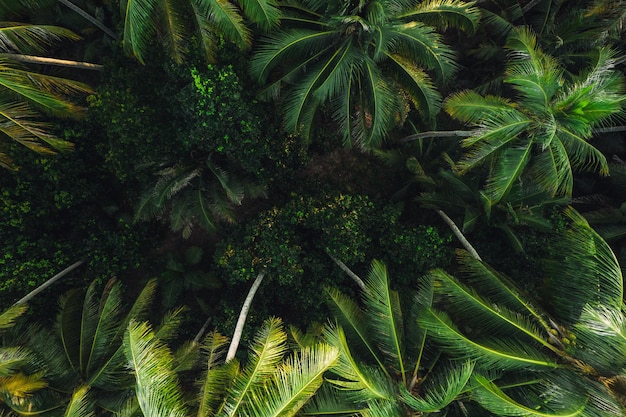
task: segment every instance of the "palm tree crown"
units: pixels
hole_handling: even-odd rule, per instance
[[[379,145],[393,127],[403,122],[411,102],[418,108],[426,120],[430,120],[438,111],[441,100],[426,70],[432,70],[440,80],[448,78],[455,71],[454,54],[431,24],[441,27],[452,25],[469,30],[475,29],[479,18],[478,10],[469,3],[456,0],[415,2],[411,1],[361,1],[357,2],[302,0],[284,3],[285,16],[281,20],[283,30],[261,40],[251,65],[253,75],[261,83],[267,85],[262,95],[276,98],[284,88],[289,90],[284,100],[286,125],[288,130],[300,132],[305,138],[309,139],[315,113],[320,105],[327,102],[331,104],[333,117],[339,126],[345,142],[369,147]]]
[[[591,69],[579,77],[568,80],[561,65],[553,58],[545,54],[537,47],[535,37],[528,29],[518,29],[509,39],[510,59],[504,81],[512,87],[516,94],[515,100],[493,96],[482,96],[472,91],[463,91],[450,96],[443,106],[451,116],[476,127],[471,135],[461,143],[468,150],[456,166],[457,172],[464,173],[481,165],[490,165],[485,191],[494,202],[500,201],[514,186],[518,186],[523,174],[528,174],[538,185],[552,196],[571,196],[573,185],[573,171],[578,170],[592,170],[604,175],[609,174],[605,156],[590,143],[594,128],[606,123],[621,112],[624,99],[622,77],[615,69],[616,53],[606,48],[598,50],[597,60]]]

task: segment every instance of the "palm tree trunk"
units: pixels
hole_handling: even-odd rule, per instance
[[[63,4],[100,29],[106,34],[113,39],[116,40],[118,39],[117,35],[110,29],[101,22],[79,7],[74,4],[69,0],[59,0],[59,3]]]
[[[478,253],[468,240],[465,237],[462,232],[450,217],[446,213],[441,210],[437,209],[436,211],[439,215],[448,225],[464,247],[476,260],[482,261]]]
[[[78,61],[66,60],[44,57],[34,56],[30,55],[16,54],[0,54],[0,56],[8,57],[11,59],[22,62],[38,64],[61,66],[73,68],[101,71],[103,67],[103,65],[84,62]]]
[[[32,291],[24,297],[16,302],[13,306],[23,304],[27,302],[35,296],[53,284],[58,280],[85,262],[84,260],[79,260],[51,278]]]
[[[246,318],[255,294],[257,291],[267,271],[261,271],[257,276],[243,304],[229,348],[227,354],[225,361],[227,363],[234,358],[239,344]]]
[[[365,291],[366,289],[365,285],[361,278],[352,271],[340,260],[336,258],[329,253],[327,251],[327,254],[343,271],[355,281],[360,288],[361,290]]]
[[[405,137],[401,140],[402,144],[424,138],[445,137],[469,137],[474,132],[470,131],[464,131],[456,130],[454,131],[429,131],[411,135]]]

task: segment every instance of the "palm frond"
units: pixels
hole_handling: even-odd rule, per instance
[[[158,23],[158,18],[157,14],[161,1],[159,0],[127,0],[120,1],[121,13],[124,23],[123,45],[125,50],[130,54],[136,57],[139,61],[143,63],[145,54],[157,31]]]
[[[22,399],[32,396],[35,392],[48,386],[48,383],[45,381],[44,376],[45,371],[27,375],[21,372],[13,374],[10,376],[0,377],[0,390],[3,396],[8,396],[11,398],[10,402],[18,402]]]
[[[400,391],[402,401],[415,411],[425,413],[436,412],[443,409],[456,399],[459,394],[463,391],[473,373],[474,365],[471,361],[465,361],[459,366],[450,366],[434,375],[434,379],[429,379],[424,385],[420,387],[420,396],[416,397],[403,386],[401,386]]]
[[[159,27],[163,45],[177,63],[182,63],[187,50],[187,43],[191,37],[188,18],[194,11],[187,0],[161,0],[160,13],[162,17]]]
[[[89,396],[89,386],[81,386],[75,390],[65,411],[64,417],[90,417],[94,416],[94,401]]]
[[[435,270],[430,274],[435,281],[436,292],[444,296],[450,302],[451,308],[460,317],[465,317],[478,320],[481,324],[483,331],[491,335],[506,334],[507,336],[512,335],[511,331],[516,332],[521,336],[522,334],[539,344],[551,349],[552,347],[546,340],[545,335],[541,333],[536,324],[532,322],[529,318],[516,313],[501,305],[496,304],[484,298],[473,289],[462,284],[459,280],[442,270]]]
[[[312,52],[325,50],[328,45],[332,43],[335,35],[334,31],[326,31],[322,32],[302,30],[291,30],[268,36],[262,40],[258,49],[251,61],[250,69],[252,76],[262,83],[266,82],[270,73],[279,65],[284,62],[296,61],[302,57],[306,57]]]
[[[334,365],[338,359],[338,350],[326,344],[319,344],[310,348],[305,348],[291,356],[277,371],[269,383],[259,390],[248,405],[249,415],[259,417],[277,417],[281,416],[290,417],[294,416],[322,385],[324,373]]]
[[[394,374],[399,374],[406,385],[406,374],[404,354],[404,327],[398,292],[390,290],[386,266],[382,262],[374,260],[371,269],[365,282],[366,286],[363,296],[366,309],[366,316],[370,324],[373,339],[384,354],[384,358]]]
[[[136,382],[136,395],[139,406],[145,416],[159,416],[182,417],[187,415],[183,402],[182,392],[178,384],[176,374],[169,368],[173,358],[170,350],[165,344],[155,337],[154,333],[148,324],[131,321],[124,339],[124,349],[129,365],[135,376]]]
[[[370,368],[357,362],[350,350],[343,329],[336,325],[329,325],[324,330],[324,336],[328,343],[338,349],[339,353],[339,360],[332,372],[342,379],[329,379],[329,382],[343,390],[349,391],[352,398],[358,401],[366,401],[374,399],[392,400],[395,396],[395,391],[389,380],[382,372],[377,369]]]
[[[565,231],[557,242],[556,253],[562,253],[562,257],[546,264],[546,273],[550,286],[549,290],[558,288],[559,293],[547,291],[546,298],[555,316],[559,318],[563,323],[575,323],[586,303],[594,307],[604,307],[618,312],[622,309],[624,292],[622,271],[613,252],[607,243],[592,229],[584,218],[571,207],[565,213],[572,222],[571,226]]]
[[[225,393],[229,376],[227,369],[218,367],[218,363],[222,361],[228,341],[228,338],[213,331],[206,336],[202,345],[202,352],[206,365],[206,370],[203,370],[202,376],[196,383],[199,389],[198,406],[197,417],[210,417],[214,416],[219,404],[222,400]]]
[[[472,33],[476,31],[481,16],[481,12],[479,8],[474,6],[474,2],[466,2],[458,0],[428,0],[420,3],[412,9],[396,16],[400,19],[410,19],[420,21],[437,27],[444,30],[450,27],[458,28]]]
[[[275,370],[276,365],[281,361],[286,351],[286,334],[282,328],[282,321],[276,318],[271,318],[266,321],[262,327],[257,333],[252,344],[248,361],[246,365],[233,383],[229,390],[228,396],[221,415],[232,416],[238,415],[247,403],[255,388],[263,384],[264,379],[271,377]]]
[[[495,367],[502,370],[537,369],[555,368],[559,366],[549,358],[527,344],[521,343],[515,340],[505,339],[495,339],[477,342],[460,332],[450,319],[447,314],[430,310],[424,310],[418,319],[418,324],[427,331],[429,335],[456,359],[471,359],[476,361],[477,365],[483,369],[488,369]]]
[[[29,356],[28,352],[23,347],[0,347],[0,377],[9,377],[20,369],[20,367],[27,363]]]
[[[554,387],[550,401],[546,401],[544,405],[539,407],[524,405],[516,401],[501,390],[497,385],[480,375],[475,375],[475,379],[477,386],[472,392],[472,396],[484,407],[488,410],[498,415],[541,417],[575,417],[581,415],[586,406],[586,401],[573,398]]]
[[[496,158],[496,160],[487,182],[485,189],[493,204],[500,201],[510,192],[512,188],[518,181],[531,158],[532,143],[528,143],[523,146],[517,147],[510,147],[499,154]]]
[[[337,320],[338,320],[351,343],[363,346],[369,354],[378,364],[382,372],[389,374],[380,357],[380,353],[375,345],[371,336],[370,327],[365,315],[354,301],[340,292],[336,289],[329,289],[328,293],[332,302],[331,307]],[[352,345],[353,351],[358,348]]]
[[[350,400],[349,396],[341,396],[335,388],[327,384],[321,387],[318,391],[302,408],[300,415],[307,416],[333,416],[344,417],[353,416],[355,417],[366,413],[366,405],[357,404]]]
[[[0,52],[29,54],[34,53],[44,53],[50,45],[62,39],[76,40],[81,38],[69,30],[58,26],[36,25],[24,23],[10,22],[0,22]]]
[[[566,150],[563,144],[560,140],[553,140],[547,148],[537,155],[533,157],[528,171],[535,180],[540,188],[546,192],[551,196],[563,196],[567,197],[571,196],[573,188],[573,169]]]
[[[547,331],[551,328],[542,311],[533,305],[533,303],[529,297],[521,292],[510,279],[495,270],[488,265],[474,258],[468,253],[464,251],[457,251],[457,258],[459,262],[459,270],[473,288],[480,288],[480,293],[493,302],[506,307],[512,311],[522,311],[524,315],[528,315],[543,327]]]
[[[397,54],[386,54],[388,61],[396,67],[395,74],[400,80],[400,84],[402,88],[411,98],[425,120],[432,120],[439,111],[441,107],[442,99],[427,73],[412,62]]]
[[[513,106],[511,101],[501,97],[488,95],[484,97],[471,90],[464,90],[453,94],[446,99],[443,106],[446,112],[451,116],[461,121],[472,124],[478,124],[480,121],[496,115],[500,113],[509,111]]]
[[[622,353],[626,351],[626,316],[624,311],[615,310],[601,306],[596,308],[586,304],[579,319],[574,328],[574,333],[577,337],[576,348],[580,345],[580,355],[590,364],[601,372],[611,374],[617,370],[626,367],[626,356]]]
[[[28,309],[27,305],[23,304],[19,304],[10,307],[0,314],[0,330],[8,329],[14,326],[17,319]]]
[[[258,25],[262,29],[266,31],[276,28],[279,24],[280,19],[282,14],[280,9],[277,7],[277,3],[273,0],[239,0],[238,2],[244,13],[250,20]]]
[[[235,5],[228,1],[212,0],[195,0],[194,3],[196,9],[196,13],[206,19],[213,28],[214,31],[231,41],[241,48],[248,48],[251,43],[251,34],[248,28],[247,28],[239,11]]]
[[[418,22],[410,22],[396,27],[390,30],[396,41],[396,47],[392,52],[400,55],[412,61],[416,61],[428,69],[434,70],[436,75],[443,80],[447,79],[456,71],[457,67],[455,63],[455,55],[452,49],[447,46],[443,42],[441,35],[435,32],[433,27],[424,25]]]

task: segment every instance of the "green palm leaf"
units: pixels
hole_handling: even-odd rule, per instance
[[[529,318],[516,313],[501,305],[495,304],[479,295],[474,289],[466,286],[454,277],[441,270],[436,270],[430,273],[435,280],[436,291],[449,300],[451,307],[459,317],[470,317],[478,319],[485,332],[491,335],[500,334],[511,335],[511,331],[525,335],[540,345],[553,350],[553,346],[545,340],[546,338]]]
[[[472,33],[476,31],[481,15],[480,9],[474,6],[475,2],[465,2],[457,0],[432,0],[421,2],[412,9],[396,16],[401,19],[416,19],[445,30],[450,26],[459,28]]]
[[[557,404],[547,404],[547,407],[540,407],[532,408],[519,403],[506,394],[497,385],[482,376],[478,375],[474,378],[477,383],[477,388],[472,391],[472,396],[484,407],[488,410],[498,415],[507,416],[548,417],[575,417],[581,415],[586,407],[586,401],[582,401],[578,398],[573,398],[560,392],[561,398],[557,398],[553,395],[552,401]],[[559,391],[555,388],[552,392]],[[571,401],[575,401],[574,405]]]
[[[274,0],[239,0],[238,2],[244,13],[250,20],[258,25],[264,30],[268,31],[277,27],[281,16],[281,12]]]
[[[412,410],[423,413],[437,412],[443,409],[456,399],[459,394],[463,391],[473,373],[474,363],[467,361],[458,366],[451,366],[434,376],[435,380],[429,379],[424,386],[420,387],[420,396],[417,397],[412,394],[403,386],[400,387],[401,398]]]
[[[9,53],[45,53],[50,45],[62,39],[76,40],[81,38],[67,29],[56,26],[38,25],[10,22],[0,22],[0,52]]]
[[[361,415],[367,411],[366,406],[353,403],[348,397],[337,395],[337,391],[328,384],[322,386],[314,396],[302,408],[300,415],[307,416],[352,416]]]
[[[574,327],[574,332],[577,337],[576,346],[581,346],[579,354],[596,369],[606,374],[613,374],[618,369],[626,367],[626,331],[626,316],[623,311],[619,311],[604,307],[593,307],[586,305],[583,310],[580,318]]]
[[[339,353],[339,359],[337,364],[332,371],[342,379],[329,379],[329,382],[343,390],[348,390],[355,399],[365,401],[375,399],[379,399],[390,400],[394,398],[395,394],[393,387],[383,373],[376,369],[372,369],[357,362],[353,355],[352,355],[342,328],[335,325],[324,328],[324,336],[328,343],[338,349]]]
[[[250,46],[251,42],[251,33],[244,23],[243,19],[235,5],[228,1],[212,0],[194,0],[193,3],[198,14],[208,21],[217,33],[221,34],[241,48],[246,48]]]
[[[401,81],[400,82],[404,91],[408,93],[425,120],[432,120],[439,111],[441,107],[441,96],[436,89],[428,75],[420,68],[410,61],[399,55],[393,54],[385,54],[390,63],[394,64],[396,69],[395,73]]]
[[[531,158],[532,143],[528,143],[523,146],[506,148],[496,159],[492,172],[486,184],[485,191],[490,198],[492,202],[499,202],[509,193],[512,188],[518,181]]]
[[[275,318],[271,318],[266,321],[263,326],[257,333],[251,347],[249,359],[246,365],[230,387],[227,399],[219,416],[234,416],[240,414],[252,395],[256,387],[263,384],[264,379],[272,376],[275,370],[276,365],[281,361],[283,356],[286,351],[286,334],[281,327],[281,320]]]
[[[464,90],[453,94],[446,99],[444,103],[444,109],[449,115],[459,120],[467,123],[476,124],[483,120],[501,113],[509,111],[513,106],[512,102],[504,98],[496,96],[487,96],[483,97],[474,91],[468,90]]]
[[[27,305],[23,304],[17,304],[19,305],[14,305],[10,307],[0,314],[0,330],[7,329],[13,327],[15,324],[16,319],[20,317],[27,309]]]
[[[89,398],[89,386],[82,386],[75,390],[65,411],[64,417],[92,417],[94,414],[93,405],[93,400]]]
[[[124,349],[129,365],[135,376],[136,382],[136,395],[138,404],[144,416],[149,417],[167,416],[172,417],[183,417],[187,414],[183,404],[183,399],[176,375],[170,367],[173,359],[171,352],[165,344],[155,337],[154,333],[148,324],[131,321],[124,339]]]
[[[372,338],[385,355],[384,357],[394,374],[398,374],[406,385],[406,371],[404,361],[404,328],[398,293],[390,290],[386,267],[381,261],[374,261],[366,281],[366,290],[363,295],[366,312],[372,331]]]
[[[468,252],[462,251],[457,251],[457,256],[459,263],[459,270],[461,273],[473,287],[480,288],[480,292],[491,301],[497,304],[504,306],[513,311],[523,311],[525,316],[527,314],[539,323],[546,331],[551,328],[546,319],[543,312],[533,305],[528,296],[522,294],[511,280],[502,274],[496,271],[488,265],[472,257]]]
[[[388,375],[388,373],[381,359],[377,347],[373,344],[368,323],[369,321],[354,301],[335,289],[329,289],[328,293],[333,303],[331,306],[335,312],[335,317],[338,319],[351,342],[353,341],[360,345],[364,346],[369,355],[377,362],[383,372]]]
[[[391,51],[405,57],[410,58],[423,65],[428,69],[434,70],[437,76],[443,79],[448,79],[453,73],[457,69],[454,52],[442,42],[441,35],[437,34],[432,27],[414,21],[406,24],[396,26],[390,29],[390,35],[395,39],[396,47]]]
[[[296,353],[283,364],[272,378],[271,382],[258,391],[247,407],[249,411],[248,415],[259,417],[293,417],[319,388],[324,381],[323,376],[325,372],[335,364],[338,359],[338,350],[326,344],[319,344],[310,348],[305,348]]]
[[[226,391],[226,388],[229,378],[234,375],[229,375],[228,368],[222,368],[218,367],[218,363],[222,361],[225,354],[225,349],[228,343],[228,339],[218,333],[214,332],[206,336],[202,345],[202,352],[206,365],[206,369],[203,373],[197,384],[199,388],[198,408],[197,417],[212,417],[217,409]]]
[[[556,368],[558,365],[536,350],[525,344],[510,340],[503,340],[493,339],[479,343],[462,334],[445,313],[425,309],[418,319],[419,325],[426,330],[431,337],[440,344],[451,354],[458,359],[466,359],[470,358],[476,361],[479,366],[484,369],[514,370],[532,368],[539,369]]]
[[[161,0],[120,0],[121,13],[124,20],[124,25],[123,44],[126,51],[137,58],[140,62],[144,63],[144,57],[157,29],[156,16],[157,11],[160,6]]]
[[[370,59],[366,58],[363,62],[359,82],[361,88],[359,105],[362,107],[361,114],[361,129],[353,129],[355,135],[354,139],[357,144],[364,147],[378,147],[387,136],[392,127],[395,125],[395,112],[399,112],[398,100],[393,91],[383,77],[381,72],[377,65]]]
[[[189,21],[188,16],[195,11],[189,4],[189,0],[162,0],[160,9],[163,23],[159,25],[162,33],[162,40],[163,44],[177,63],[182,63],[184,56],[187,51],[187,45],[188,41],[191,36],[189,29]]]

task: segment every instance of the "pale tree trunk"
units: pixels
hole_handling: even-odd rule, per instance
[[[35,296],[52,285],[58,280],[85,262],[84,260],[79,260],[51,278],[32,291],[24,297],[16,302],[14,306],[26,303]]]
[[[441,210],[437,209],[436,211],[439,215],[448,225],[452,231],[461,243],[470,254],[477,260],[482,261],[478,253],[475,249],[465,237],[462,232],[450,217],[446,213]]]
[[[102,71],[103,65],[77,61],[43,57],[29,55],[17,54],[0,54],[0,56],[8,57],[13,60],[27,63],[47,65],[61,66],[73,68]]]
[[[76,5],[69,0],[59,0],[59,2],[72,10],[91,23],[100,29],[110,37],[115,40],[118,39],[117,35],[110,29],[104,25],[104,24]]]
[[[257,276],[250,289],[242,307],[227,354],[225,362],[230,362],[235,356],[240,340],[247,315],[254,297],[266,273],[265,271],[261,271]]]
[[[352,278],[361,289],[361,290],[365,291],[366,289],[365,285],[362,279],[351,270],[340,260],[334,257],[334,256],[327,252],[327,254],[345,273]]]

